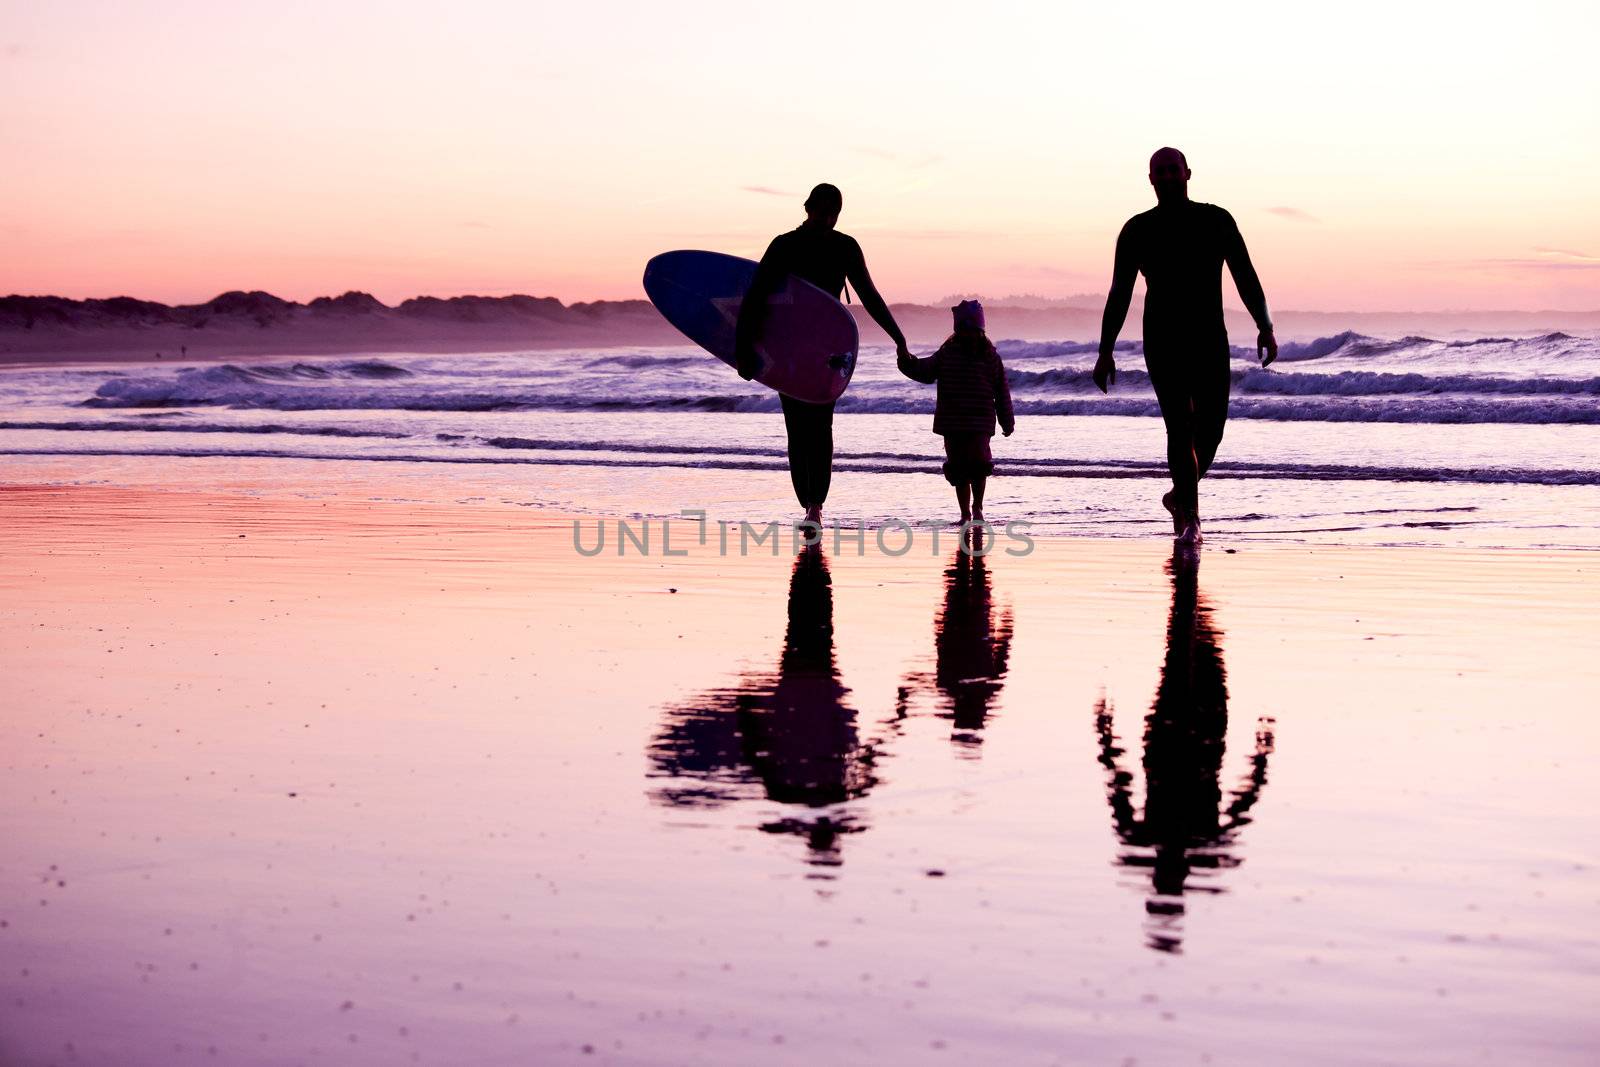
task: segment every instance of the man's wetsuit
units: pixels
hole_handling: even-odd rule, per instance
[[[866,310],[900,348],[906,341],[868,274],[861,248],[855,239],[836,230],[808,223],[774,238],[760,262],[754,280],[743,301],[737,323],[737,350],[750,351],[760,331],[768,297],[783,287],[789,275],[800,277],[838,299],[847,281],[854,288]],[[794,489],[802,508],[819,507],[825,502],[831,483],[833,403],[815,404],[780,395],[787,433],[789,466]]]
[[[1187,200],[1159,205],[1128,220],[1118,239],[1112,289],[1106,308],[1102,344],[1115,339],[1126,315],[1136,275],[1143,272],[1147,285],[1143,324],[1146,366],[1170,437],[1192,438],[1199,475],[1204,475],[1215,456],[1227,418],[1230,376],[1229,349],[1222,307],[1221,270],[1226,262],[1243,301],[1260,331],[1272,331],[1263,290],[1233,217],[1219,206]]]

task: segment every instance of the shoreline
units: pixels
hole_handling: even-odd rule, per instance
[[[695,517],[638,511],[577,511],[458,499],[376,498],[285,490],[269,493],[244,487],[209,489],[148,483],[109,485],[0,481],[0,529],[10,533],[62,520],[83,509],[102,508],[122,521],[148,520],[160,529],[159,512],[219,514],[234,510],[251,517],[247,525],[279,534],[304,535],[307,522],[350,522],[363,528],[393,524],[410,532],[525,534],[558,546],[577,563],[597,559],[623,565],[673,566],[680,559],[696,564],[717,560],[788,559],[807,546],[797,522],[784,518]],[[993,519],[988,551],[962,553],[970,558],[1026,560],[1047,545],[1050,552],[1125,554],[1139,559],[1183,557],[1197,563],[1208,558],[1263,552],[1282,558],[1301,555],[1415,553],[1461,561],[1527,560],[1593,562],[1600,546],[1461,545],[1304,540],[1253,535],[1247,538],[1211,535],[1196,548],[1181,549],[1165,531],[1113,535],[1073,532],[1012,517]],[[824,518],[820,547],[830,557],[892,567],[904,561],[947,558],[961,541],[955,522],[898,520],[859,526]],[[592,550],[598,529],[606,529],[603,551]],[[748,550],[737,551],[742,535]]]
[[[8,470],[0,485],[5,495],[90,489],[181,498],[207,491],[234,498],[336,505],[458,506],[501,521],[536,516],[551,520],[684,522],[684,509],[703,509],[711,522],[789,525],[796,517],[782,460],[780,423],[774,416],[738,416],[751,456],[645,456],[625,450],[612,455],[530,447],[473,454],[373,451],[366,455],[214,445],[225,433],[198,434],[200,440],[162,447],[170,433],[144,434],[109,448],[7,442]],[[1345,472],[1332,481],[1319,469],[1280,471],[1265,479],[1247,464],[1237,471],[1224,466],[1208,479],[1204,510],[1208,551],[1263,545],[1456,548],[1494,553],[1523,550],[1586,553],[1600,550],[1600,508],[1590,484],[1540,484],[1497,481],[1396,480],[1387,467],[1364,479]],[[1014,521],[1034,537],[1070,542],[1160,545],[1171,521],[1158,502],[1165,475],[1158,460],[1097,466],[1097,459],[1048,470],[1019,457],[1014,471],[1003,468],[991,484],[989,516],[1000,534]],[[835,490],[825,517],[828,535],[898,538],[903,523],[921,546],[927,525],[952,519],[954,508],[932,452],[891,470],[847,457],[836,462]],[[921,440],[921,418],[903,415],[889,432]],[[1247,446],[1258,427],[1239,426],[1236,447]],[[1143,426],[1137,431],[1148,439],[1160,428]],[[51,431],[15,430],[18,437]]]

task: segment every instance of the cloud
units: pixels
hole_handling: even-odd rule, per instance
[[[787,198],[793,198],[796,194],[760,185],[747,185],[740,187],[742,191],[772,196]]]
[[[1600,260],[1584,261],[1561,261],[1518,259],[1502,259],[1487,261],[1491,265],[1516,268],[1560,271],[1565,270],[1589,270],[1600,269]]]
[[[1573,250],[1536,247],[1533,251],[1536,258],[1518,258],[1514,257],[1482,259],[1475,261],[1478,266],[1490,269],[1518,269],[1563,271],[1600,269],[1600,257]]]
[[[1585,253],[1571,250],[1540,247],[1535,247],[1534,252],[1542,257],[1548,257],[1545,261],[1556,263],[1591,265],[1600,265],[1600,257],[1593,256]]]
[[[852,146],[852,151],[888,162],[898,164],[910,169],[920,169],[934,165],[943,161],[943,155],[935,153],[912,156],[873,147],[872,146]]]
[[[1312,223],[1317,223],[1321,220],[1307,212],[1297,208],[1288,206],[1276,206],[1265,209],[1270,213],[1285,219],[1297,222]]]
[[[954,229],[950,230],[888,227],[865,225],[851,228],[857,232],[877,238],[915,240],[955,240],[986,237],[989,235],[974,231]]]
[[[1055,278],[1099,278],[1102,273],[1038,264],[1010,264],[1005,268],[1005,272],[1027,274]]]

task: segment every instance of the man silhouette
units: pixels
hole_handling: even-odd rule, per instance
[[[1186,894],[1224,892],[1215,876],[1244,862],[1236,853],[1239,834],[1250,822],[1267,780],[1268,760],[1274,749],[1275,720],[1269,716],[1258,717],[1248,769],[1235,788],[1224,794],[1221,777],[1229,722],[1228,692],[1222,633],[1198,584],[1199,555],[1177,546],[1168,567],[1173,585],[1165,652],[1155,698],[1145,722],[1143,741],[1144,798],[1142,811],[1135,806],[1134,775],[1123,765],[1124,747],[1115,732],[1115,707],[1103,694],[1095,705],[1094,718],[1115,832],[1122,846],[1116,865],[1150,877],[1146,904],[1148,946],[1161,952],[1181,952]]]
[[[774,238],[762,258],[753,281],[741,305],[736,328],[736,358],[740,377],[751,380],[761,367],[755,346],[766,311],[768,297],[783,287],[789,275],[799,277],[838,299],[847,280],[855,289],[863,306],[896,344],[897,356],[909,356],[906,340],[867,271],[862,250],[854,238],[835,230],[842,207],[842,192],[835,186],[824,182],[813,188],[804,205],[808,217],[798,228]],[[819,523],[830,485],[833,453],[832,426],[834,403],[814,404],[780,394],[787,435],[788,459],[793,487],[808,522]]]
[[[1150,157],[1149,179],[1159,201],[1156,207],[1133,217],[1124,226],[1117,241],[1113,281],[1105,307],[1094,381],[1104,393],[1115,379],[1114,345],[1127,315],[1137,274],[1143,273],[1147,282],[1143,326],[1146,367],[1166,425],[1168,466],[1173,488],[1162,497],[1179,542],[1192,545],[1201,539],[1197,484],[1212,464],[1224,432],[1230,387],[1229,348],[1222,309],[1221,268],[1226,263],[1242,300],[1258,328],[1257,351],[1263,368],[1277,359],[1277,347],[1263,291],[1233,217],[1221,207],[1189,200],[1187,187],[1191,172],[1181,151],[1166,146]]]

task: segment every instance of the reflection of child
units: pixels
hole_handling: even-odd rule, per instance
[[[933,431],[944,437],[947,460],[943,468],[946,479],[955,487],[962,521],[983,520],[983,501],[986,479],[994,471],[990,443],[997,421],[1005,437],[1015,430],[1012,404],[1002,360],[985,333],[984,308],[975,300],[965,300],[953,308],[954,332],[934,354],[926,357],[901,356],[897,364],[903,375],[926,384],[938,383]]]

